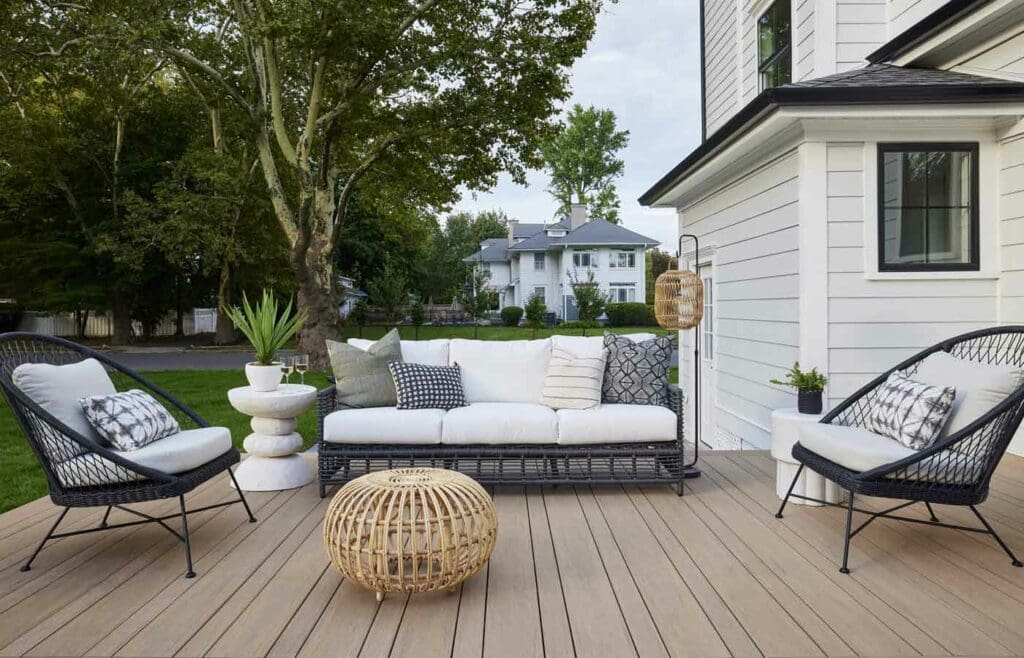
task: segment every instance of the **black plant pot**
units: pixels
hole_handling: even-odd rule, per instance
[[[820,414],[822,410],[822,391],[802,390],[798,390],[798,412],[805,414]]]

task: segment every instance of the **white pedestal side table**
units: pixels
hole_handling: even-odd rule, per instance
[[[311,464],[298,453],[302,450],[302,437],[295,431],[298,416],[315,402],[316,387],[294,384],[282,384],[276,391],[258,392],[248,386],[229,389],[228,394],[229,403],[238,411],[252,417],[250,424],[253,432],[246,437],[243,444],[247,456],[236,469],[235,476],[240,488],[246,491],[269,491],[290,489],[303,486],[313,481],[315,474]]]
[[[784,498],[800,464],[794,460],[791,453],[793,446],[800,440],[800,425],[819,421],[823,414],[801,414],[796,408],[773,410],[772,415],[772,441],[771,456],[777,460],[776,490],[779,498]],[[805,468],[793,490],[794,494],[816,498],[832,503],[840,502],[843,493],[840,488],[817,473]],[[819,506],[821,504],[790,497],[790,503]]]

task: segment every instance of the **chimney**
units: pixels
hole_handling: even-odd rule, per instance
[[[507,221],[508,235],[508,246],[510,247],[515,244],[515,230],[518,220],[510,219]]]
[[[588,220],[588,209],[587,204],[572,203],[571,205],[570,220],[570,230],[576,230],[585,224]]]

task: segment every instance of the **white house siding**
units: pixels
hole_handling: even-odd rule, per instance
[[[706,0],[704,7],[705,31],[705,112],[707,132],[711,133],[731,117],[740,108],[738,47],[737,0]]]
[[[815,39],[815,0],[799,0],[796,4],[793,23],[793,38],[794,76],[795,80],[800,81],[815,77],[815,61],[814,57]]]
[[[841,72],[865,66],[865,56],[886,42],[886,6],[884,0],[836,0],[836,70]]]
[[[545,255],[545,267],[543,271],[534,270],[534,252],[521,253],[519,270],[520,274],[520,283],[517,289],[517,300],[519,305],[523,307],[532,295],[536,287],[541,286],[545,287],[545,303],[549,310],[561,314],[561,303],[558,285],[560,278],[560,254],[556,251],[547,251]]]
[[[1000,142],[999,204],[1001,265],[999,318],[1003,324],[1024,324],[1024,121],[1020,121]],[[1024,426],[1018,432],[1009,449],[1013,453],[1024,455]]]
[[[892,38],[909,28],[946,3],[949,0],[888,0],[887,14],[888,20],[888,37]]]
[[[875,230],[876,213],[872,194],[866,194],[866,185],[877,185],[873,176],[865,177],[865,162],[872,162],[876,155],[874,143],[831,142],[827,146],[828,273],[829,403],[834,404],[848,396],[880,372],[923,348],[956,334],[993,325],[997,320],[997,282],[991,279],[945,278],[940,280],[905,277],[883,280],[865,278],[865,234]]]
[[[714,265],[717,339],[716,362],[717,391],[707,393],[717,397],[714,436],[711,428],[705,428],[705,438],[714,445],[766,447],[770,444],[770,414],[773,409],[795,405],[795,397],[787,390],[767,383],[790,367],[799,356],[799,279],[797,191],[798,159],[794,149],[763,162],[745,174],[680,209],[681,230],[697,234],[706,248],[714,250]],[[692,387],[690,351],[681,349],[680,375],[685,386]],[[687,331],[681,341],[689,342]]]
[[[985,49],[952,67],[955,70],[978,75],[985,75],[1019,81],[1024,81],[1024,24],[995,40]]]

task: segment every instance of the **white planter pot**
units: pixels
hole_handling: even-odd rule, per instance
[[[254,391],[261,392],[269,392],[277,390],[280,385],[283,374],[281,364],[277,363],[269,365],[261,365],[254,362],[246,363],[245,370],[246,378]]]

